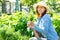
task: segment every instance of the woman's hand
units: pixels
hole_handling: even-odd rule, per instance
[[[28,21],[27,25],[29,28],[33,28],[35,25],[32,21]],[[39,38],[39,34],[34,30],[33,30],[35,37]]]
[[[32,28],[36,25],[31,21],[28,21],[27,26],[31,28]]]

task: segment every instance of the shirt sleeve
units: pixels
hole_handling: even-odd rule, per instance
[[[39,26],[36,25],[34,28],[34,30],[35,30],[41,33],[45,36],[47,35],[48,30],[51,23],[51,22],[50,18],[46,18],[44,19],[43,17],[42,19],[39,23]]]

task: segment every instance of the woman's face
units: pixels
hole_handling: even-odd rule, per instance
[[[40,14],[44,13],[45,9],[45,7],[41,6],[40,5],[37,9],[38,13]]]

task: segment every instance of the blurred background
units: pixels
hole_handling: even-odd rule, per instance
[[[36,14],[35,16],[36,13],[33,8],[33,6],[34,4],[39,2],[42,1],[46,2],[46,3],[50,9],[50,12],[48,14],[51,18],[53,27],[54,27],[57,32],[58,36],[60,36],[60,0],[0,0],[0,40],[29,40],[29,38],[33,36],[32,30],[27,30],[27,22],[30,20],[34,22],[36,21]]]

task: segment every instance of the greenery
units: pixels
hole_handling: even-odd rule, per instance
[[[60,29],[60,16],[55,13],[53,13],[52,21],[53,25],[56,30],[58,35],[60,36],[60,31],[59,33]]]
[[[0,15],[0,36],[1,38],[0,39],[3,40],[22,40],[20,39],[24,40],[24,39],[28,40],[30,36],[31,38],[32,34],[31,31],[32,33],[31,29],[28,33],[27,28],[27,22],[30,20],[35,21],[34,18],[36,16],[32,16],[34,15],[30,13],[28,17],[25,13],[21,12],[16,12],[18,13],[12,13],[11,15],[3,14],[2,15],[1,17]]]

